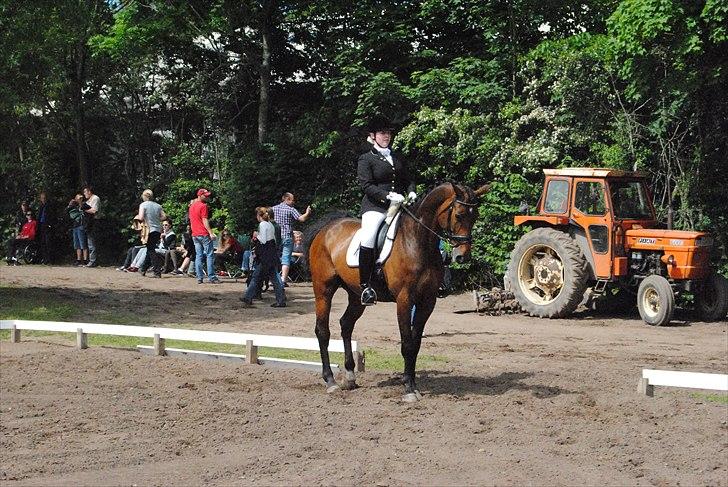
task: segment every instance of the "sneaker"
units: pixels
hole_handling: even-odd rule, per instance
[[[218,279],[212,279],[208,281],[210,282],[208,283],[213,284],[221,284],[221,281]]]
[[[126,271],[126,268],[123,266],[119,266],[121,267],[116,268],[117,271],[122,272]]]
[[[197,280],[197,284],[203,284],[203,280]]]
[[[242,297],[238,299],[243,303],[244,307],[252,307],[253,305],[253,301],[244,297]]]
[[[176,269],[172,271],[171,274],[176,276],[184,274],[184,272],[178,269]]]
[[[133,273],[138,271],[138,268],[134,267],[129,267],[125,269],[125,272]]]
[[[272,303],[270,306],[274,308],[282,308],[287,306],[285,302],[283,303]]]
[[[77,267],[80,267],[84,265],[82,261],[79,261],[77,260],[74,265]]]
[[[92,268],[97,267],[97,266],[96,262],[90,262],[85,266],[88,268]]]

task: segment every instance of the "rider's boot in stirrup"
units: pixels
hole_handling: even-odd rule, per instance
[[[376,292],[371,287],[370,282],[375,262],[375,253],[374,249],[362,246],[359,250],[359,262],[360,282],[362,290],[361,297],[361,304],[367,306],[376,304],[377,300]]]

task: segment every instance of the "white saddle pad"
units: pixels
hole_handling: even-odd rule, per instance
[[[376,263],[383,264],[389,256],[392,249],[397,223],[401,213],[398,213],[393,220],[388,230],[382,249]],[[361,228],[354,235],[348,247],[346,259],[348,267],[358,268],[359,264],[359,250],[361,242]]]

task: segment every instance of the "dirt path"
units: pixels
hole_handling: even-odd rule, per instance
[[[728,373],[728,324],[682,323],[678,326],[651,329],[634,316],[616,319],[580,314],[569,320],[538,320],[522,316],[486,317],[472,313],[471,297],[463,295],[441,299],[426,329],[422,353],[444,358],[418,373],[424,400],[414,405],[402,405],[398,371],[367,371],[358,378],[361,389],[328,396],[317,373],[150,357],[123,350],[92,348],[82,352],[64,346],[37,342],[0,343],[0,485],[138,485],[322,484],[435,485],[492,484],[728,485],[728,405],[689,390],[657,388],[653,399],[635,393],[641,367]],[[0,281],[6,293],[23,293],[41,302],[62,299],[73,306],[73,320],[101,322],[120,316],[127,322],[313,337],[313,301],[309,285],[289,287],[289,307],[241,309],[237,300],[244,284],[200,285],[187,278],[148,279],[104,269],[25,267],[0,269]],[[400,348],[392,304],[381,304],[367,311],[353,333],[363,348],[396,354]],[[346,304],[341,292],[335,299],[332,332]]]

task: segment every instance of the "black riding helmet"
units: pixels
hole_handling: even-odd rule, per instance
[[[377,114],[372,117],[367,125],[367,129],[369,133],[373,133],[387,131],[393,131],[394,129],[392,122],[388,118],[381,114]]]

